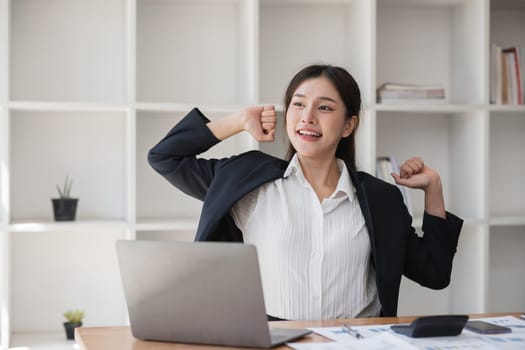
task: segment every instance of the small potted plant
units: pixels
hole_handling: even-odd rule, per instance
[[[72,181],[67,174],[62,189],[57,185],[56,187],[59,194],[59,198],[52,198],[54,217],[55,221],[74,221],[76,216],[76,211],[78,202],[78,198],[72,198],[70,195],[71,188],[73,180]]]
[[[66,336],[68,340],[73,340],[74,338],[74,328],[82,326],[82,321],[84,316],[84,312],[80,310],[68,310],[62,315],[66,318],[66,322],[63,323],[65,328]]]

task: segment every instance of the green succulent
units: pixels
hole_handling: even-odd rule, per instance
[[[82,322],[84,316],[84,312],[80,310],[67,310],[63,315],[66,319],[68,323],[73,323],[77,324]]]
[[[64,183],[64,185],[61,189],[57,184],[56,187],[60,198],[64,199],[66,198],[70,198],[70,192],[73,181],[73,179],[70,179],[68,174],[66,177]]]

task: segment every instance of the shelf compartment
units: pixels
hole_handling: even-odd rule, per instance
[[[11,51],[10,55],[11,73],[11,93],[9,97],[13,100],[103,102],[117,103],[126,101],[126,51],[125,14],[126,0],[80,0],[72,2],[67,0],[41,1],[29,0],[11,1]]]
[[[310,64],[324,63],[342,66],[348,70],[360,84],[361,89],[367,92],[370,78],[369,64],[371,48],[370,22],[371,18],[371,1],[275,1],[261,0],[259,13],[259,68],[258,101],[265,103],[282,103],[287,85],[294,75],[302,68]],[[368,101],[369,94],[364,92],[364,101]]]
[[[446,209],[466,219],[478,220],[484,217],[484,176],[484,161],[483,152],[485,141],[483,137],[487,123],[484,112],[446,113],[402,112],[377,112],[376,150],[378,156],[393,156],[399,165],[408,158],[415,156],[420,156],[428,166],[434,169],[440,174],[444,191]],[[423,216],[424,204],[424,193],[420,190],[408,189],[413,207],[413,216],[418,217]]]
[[[487,312],[509,312],[513,310],[525,310],[525,282],[523,278],[523,268],[525,265],[525,256],[522,249],[525,245],[525,225],[519,226],[492,226],[490,229],[490,247],[489,268],[488,299]]]
[[[127,200],[126,185],[127,181],[126,166],[126,136],[127,114],[118,112],[62,112],[12,111],[10,120],[11,128],[10,158],[11,162],[11,222],[44,222],[53,220],[51,198],[57,197],[56,184],[61,186],[67,173],[73,180],[71,195],[79,198],[77,213],[77,220],[126,220],[126,206]]]
[[[16,311],[11,314],[13,332],[56,332],[63,331],[63,314],[67,309],[77,308],[85,311],[84,325],[110,326],[126,324],[126,306],[115,251],[115,241],[126,238],[126,230],[86,230],[79,232],[49,232],[44,235],[32,233],[18,232],[11,234],[11,309]],[[111,305],[111,307],[101,307],[101,305]],[[35,288],[40,288],[36,295]]]
[[[525,165],[522,160],[525,147],[525,112],[521,113],[509,112],[491,112],[490,119],[490,148],[489,159],[490,163],[489,167],[490,185],[490,217],[511,216],[518,216],[525,217],[525,203],[523,199],[525,196],[525,189],[523,185],[523,175],[525,171]]]
[[[166,102],[189,103],[230,104],[253,102],[253,60],[248,57],[253,56],[250,46],[255,38],[250,36],[254,29],[247,25],[251,22],[250,13],[250,2],[246,1],[143,1],[139,0],[137,8],[137,99],[141,102]]]
[[[136,161],[137,171],[137,222],[149,221],[153,220],[158,221],[185,219],[198,220],[202,203],[197,200],[186,195],[169,183],[160,175],[153,170],[147,161],[147,155],[150,149],[164,137],[186,113],[159,112],[139,111],[137,115],[137,134],[136,138],[137,146],[137,157]],[[255,143],[250,135],[246,133],[240,133],[220,143],[198,157],[203,158],[222,158],[256,148]],[[210,119],[223,117],[223,113],[217,113],[213,115],[203,112]]]
[[[485,25],[484,20],[486,11],[483,1],[433,1],[379,0],[377,7],[377,68],[376,81],[377,87],[386,82],[416,84],[443,84],[446,91],[447,102],[457,104],[480,104],[485,102],[485,70],[486,64],[484,60],[487,38],[483,36]]]

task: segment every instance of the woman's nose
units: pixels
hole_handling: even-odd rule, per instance
[[[301,122],[302,122],[306,124],[316,124],[316,121],[315,116],[311,108],[304,108],[301,117]]]

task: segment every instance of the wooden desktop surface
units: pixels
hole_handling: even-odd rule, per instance
[[[222,347],[203,345],[146,341],[139,340],[133,337],[129,327],[125,326],[117,327],[84,327],[76,328],[75,333],[75,339],[81,350],[180,350],[185,349],[189,350],[232,349],[242,349],[246,350],[248,348]],[[323,327],[343,326],[343,324],[356,325],[365,325],[407,323],[415,319],[415,317],[390,317],[386,318],[367,318],[343,320],[317,321],[288,321],[270,322],[270,327],[296,328]],[[512,315],[519,318],[521,313],[493,313],[491,314],[476,314],[470,315],[470,318],[490,317],[497,316]],[[301,339],[302,342],[322,342],[330,340],[314,333]],[[273,348],[277,350],[290,349],[285,346]]]

